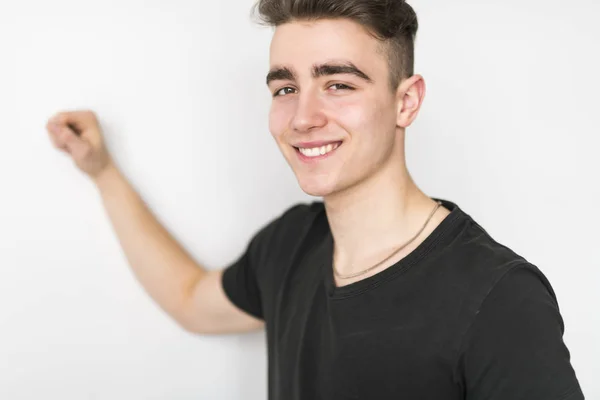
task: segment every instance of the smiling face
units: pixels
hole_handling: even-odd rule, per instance
[[[267,78],[269,90],[273,96],[269,118],[270,131],[295,174],[302,190],[311,195],[325,197],[345,190],[365,181],[393,159],[404,160],[403,147],[396,144],[404,137],[398,134],[398,94],[390,89],[388,60],[381,43],[370,35],[362,26],[348,19],[324,20],[298,21],[277,26],[271,45],[270,70]]]

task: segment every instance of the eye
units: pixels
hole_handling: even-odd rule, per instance
[[[273,97],[282,96],[286,94],[288,94],[291,92],[286,92],[286,90],[290,90],[292,91],[296,90],[290,87],[285,87],[278,90],[274,93]]]
[[[337,87],[338,88],[334,91],[343,90],[353,90],[355,89],[347,85],[339,83],[335,83],[337,84],[331,84],[333,85],[329,86],[330,88],[335,87]]]

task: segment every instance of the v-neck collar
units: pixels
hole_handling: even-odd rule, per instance
[[[321,244],[317,249],[323,275],[325,287],[330,298],[342,298],[357,295],[369,290],[390,279],[404,272],[432,251],[434,247],[444,240],[451,240],[448,234],[466,214],[454,203],[444,199],[432,198],[433,200],[440,201],[450,212],[432,232],[412,251],[406,256],[391,266],[375,274],[361,280],[342,286],[336,286],[333,274],[333,254],[334,242],[324,206],[319,217],[320,230],[323,234]]]

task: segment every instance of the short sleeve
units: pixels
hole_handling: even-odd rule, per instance
[[[257,277],[257,269],[260,262],[260,253],[259,248],[263,239],[262,231],[255,235],[241,256],[224,270],[222,277],[222,285],[225,293],[231,302],[240,309],[259,319],[263,319],[262,304],[261,295]]]
[[[252,238],[242,255],[224,270],[221,283],[224,291],[231,302],[240,309],[257,318],[265,320],[265,307],[272,306],[273,298],[272,294],[276,288],[273,280],[275,273],[272,268],[276,264],[274,260],[279,253],[284,252],[297,240],[296,231],[302,228],[306,216],[310,214],[310,207],[301,203],[289,208],[278,217],[274,219],[260,229]]]
[[[555,295],[548,281],[536,267],[529,265],[515,267],[504,275],[484,301],[471,327],[464,339],[460,365],[465,387],[466,399],[473,400],[568,400],[579,400],[584,399],[578,380],[570,362],[570,354],[563,340],[564,327]]]

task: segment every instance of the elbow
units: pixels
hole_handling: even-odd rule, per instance
[[[211,325],[206,318],[201,315],[193,315],[193,316],[188,313],[182,313],[175,317],[174,318],[175,322],[179,325],[180,328],[189,333],[196,335],[211,335],[219,333],[215,329],[211,329]]]

